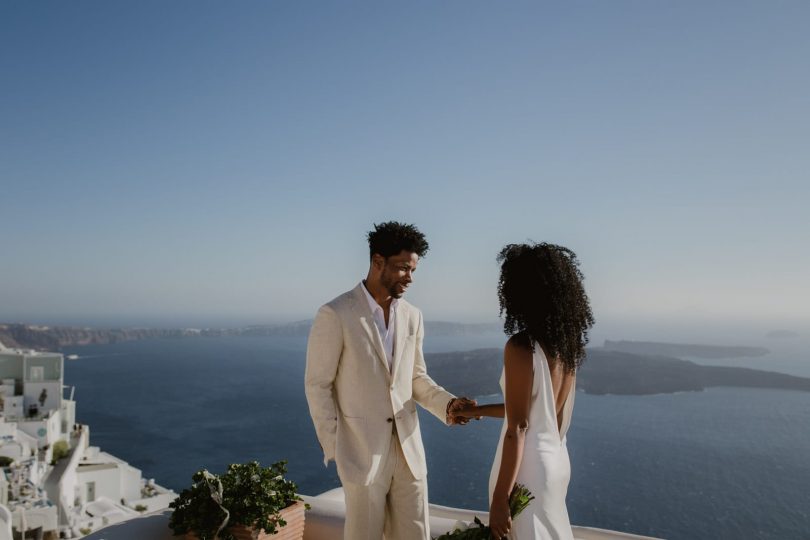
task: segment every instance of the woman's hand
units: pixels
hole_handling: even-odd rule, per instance
[[[491,530],[492,538],[499,540],[506,537],[511,529],[511,518],[508,497],[504,496],[493,496],[493,501],[490,507],[489,518],[489,526]]]

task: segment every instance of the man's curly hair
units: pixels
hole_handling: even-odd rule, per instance
[[[560,360],[567,372],[574,373],[585,357],[585,346],[588,342],[588,331],[595,322],[582,281],[583,276],[578,267],[580,262],[572,251],[562,246],[546,243],[510,244],[502,249],[497,259],[501,266],[498,290],[501,316],[505,314],[504,331],[510,336],[523,331],[532,343],[539,342],[551,361]]]
[[[371,258],[376,253],[386,258],[398,254],[404,250],[415,253],[421,258],[429,251],[429,245],[424,235],[413,224],[405,224],[395,221],[391,221],[374,225],[374,229],[367,234]]]

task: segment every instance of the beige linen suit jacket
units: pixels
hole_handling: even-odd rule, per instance
[[[370,485],[381,471],[383,457],[388,455],[394,422],[406,461],[415,478],[425,478],[426,464],[416,407],[417,402],[445,423],[447,404],[454,396],[435,383],[427,374],[422,349],[424,329],[422,314],[417,308],[400,299],[397,305],[393,368],[389,370],[382,342],[361,283],[355,289],[341,295],[320,308],[313,323],[308,342],[305,381],[306,396],[318,439],[324,451],[324,464],[334,458],[341,481],[362,485]]]

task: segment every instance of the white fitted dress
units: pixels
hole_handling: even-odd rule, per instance
[[[570,424],[575,395],[575,382],[571,387],[564,406],[562,424],[558,430],[555,402],[549,366],[541,347],[535,342],[533,357],[533,376],[529,424],[525,438],[523,455],[516,482],[525,485],[535,497],[528,507],[513,521],[511,531],[507,538],[511,540],[574,540],[565,502],[570,476],[570,464],[566,443],[566,434]],[[498,447],[491,471],[489,486],[490,503],[500,468],[504,437],[508,423],[505,417]],[[501,389],[505,396],[505,371],[500,378]]]

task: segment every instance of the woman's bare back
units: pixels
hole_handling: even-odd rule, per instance
[[[571,373],[565,370],[562,362],[558,361],[553,361],[546,355],[549,366],[554,399],[558,431],[562,426],[564,406],[569,395],[571,388],[575,381],[575,373]]]

